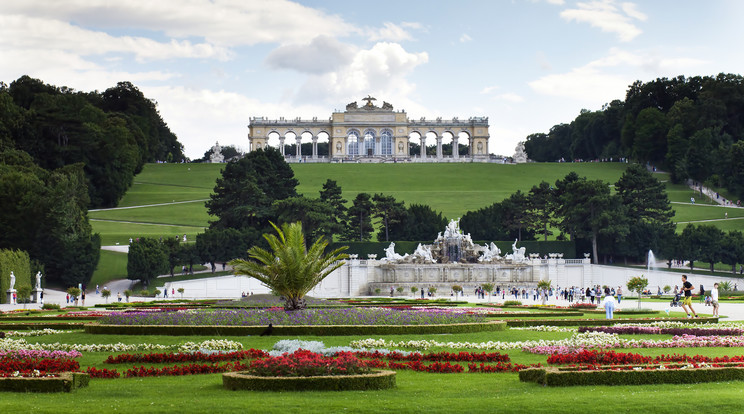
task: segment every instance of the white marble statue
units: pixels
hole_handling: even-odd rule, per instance
[[[210,156],[210,162],[213,163],[220,163],[224,162],[224,157],[221,152],[221,147],[217,141],[216,144],[211,148],[212,152]]]
[[[527,161],[527,155],[525,151],[525,149],[524,142],[519,142],[516,148],[515,149],[515,153],[513,157],[514,162],[519,164],[528,162]]]
[[[11,271],[10,276],[10,283],[9,290],[13,290],[14,289],[14,285],[16,280],[16,278],[13,271]]]
[[[42,275],[40,271],[36,273],[36,283],[35,288],[36,290],[40,290],[41,288],[41,281]]]
[[[432,252],[430,247],[419,243],[417,248],[411,256],[414,261],[419,261],[425,263],[434,263],[436,262],[433,257]]]
[[[490,262],[501,259],[500,253],[501,253],[500,249],[494,244],[496,243],[491,242],[490,245],[485,245],[483,254],[478,259],[479,262]]]
[[[460,235],[459,223],[459,219],[457,220],[452,219],[448,224],[445,230],[444,237],[445,238],[452,238],[459,237]]]
[[[386,254],[385,260],[390,261],[398,261],[404,259],[404,257],[399,254],[398,255],[395,251],[395,243],[393,242],[392,241],[388,248],[384,249]]]
[[[513,250],[512,254],[507,255],[506,258],[511,260],[515,263],[520,263],[526,260],[525,254],[527,249],[524,247],[517,248],[518,239],[516,239],[512,246],[512,250]]]

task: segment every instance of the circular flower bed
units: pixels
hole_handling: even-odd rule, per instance
[[[332,357],[328,357],[305,350],[299,350],[293,353],[275,357],[270,357],[253,361],[247,371],[223,374],[223,385],[226,389],[235,390],[241,389],[248,390],[290,391],[309,390],[362,390],[391,388],[395,386],[395,371],[381,371],[377,372],[370,370],[366,364],[350,352],[341,352]]]

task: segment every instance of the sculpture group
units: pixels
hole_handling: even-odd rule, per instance
[[[413,254],[401,255],[395,252],[395,243],[391,243],[385,250],[386,255],[382,260],[390,264],[414,263],[419,264],[448,263],[519,264],[527,261],[526,247],[517,247],[517,239],[512,246],[512,253],[502,256],[500,250],[493,242],[482,246],[474,243],[469,233],[465,235],[460,228],[459,220],[451,220],[445,229],[444,234],[440,232],[432,245],[419,244]]]

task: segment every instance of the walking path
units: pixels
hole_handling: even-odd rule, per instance
[[[722,206],[731,207],[742,208],[741,206],[737,206],[734,202],[726,199],[722,197],[716,192],[709,188],[699,185],[696,186],[694,182],[688,179],[687,184],[692,190],[700,192],[704,195],[708,197],[714,202]]]
[[[110,208],[98,209],[93,209],[87,210],[90,212],[94,212],[109,211],[130,209],[152,207],[165,206],[170,205],[191,203],[200,202],[205,202],[210,199],[199,199],[197,200],[189,200],[185,201],[161,203],[155,204],[141,205],[121,207]]]

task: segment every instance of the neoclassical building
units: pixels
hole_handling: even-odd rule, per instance
[[[250,152],[268,145],[269,139],[278,137],[280,150],[289,161],[332,162],[346,161],[365,162],[378,162],[403,160],[421,162],[488,162],[489,125],[487,117],[472,117],[467,120],[452,119],[416,120],[409,119],[405,111],[395,111],[392,105],[384,101],[380,108],[374,104],[375,98],[368,96],[362,100],[367,102],[361,106],[354,102],[348,104],[345,111],[335,111],[328,120],[303,120],[299,118],[288,120],[283,118],[272,120],[261,117],[250,118],[248,138]],[[453,150],[463,144],[468,146],[468,155],[460,155],[456,149],[449,154],[443,154],[442,141],[451,137]],[[312,134],[312,154],[301,153],[302,135]],[[328,139],[329,156],[318,156],[318,139]],[[410,154],[411,138],[418,136],[421,144],[420,154]],[[426,145],[432,145],[428,136],[436,141],[436,155],[426,155]],[[295,154],[285,154],[286,145],[295,144]]]

